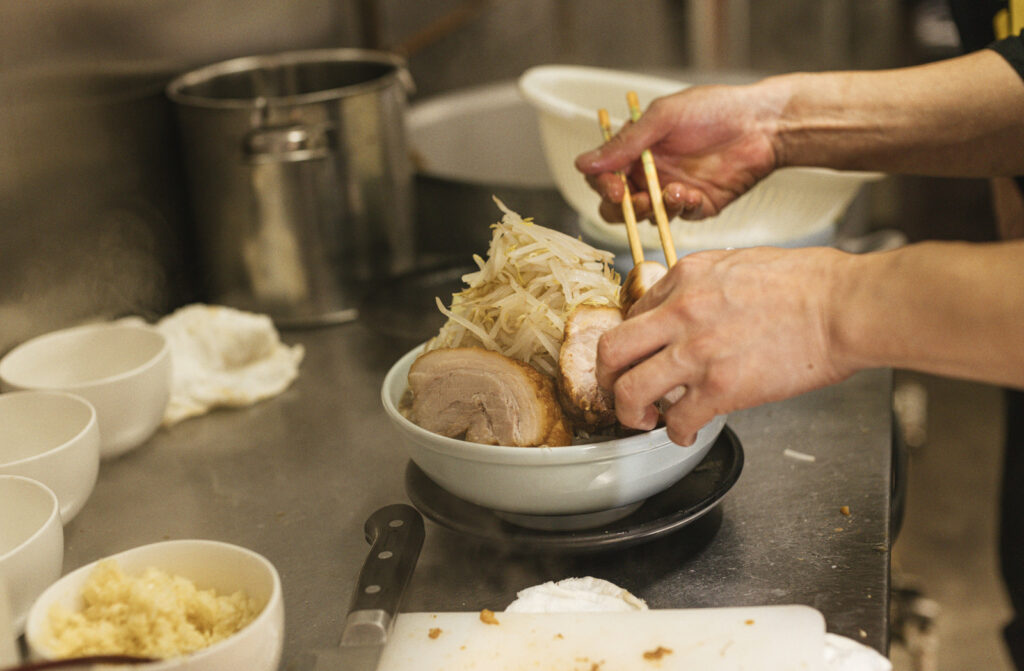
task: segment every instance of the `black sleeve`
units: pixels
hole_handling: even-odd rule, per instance
[[[1015,69],[1020,76],[1024,79],[1024,30],[1019,35],[1006,38],[992,43],[989,47],[1004,57]],[[1014,179],[1023,195],[1024,193],[1024,176],[1018,176]]]
[[[1020,35],[1012,36],[1006,38],[992,43],[989,47],[1004,57],[1016,70],[1021,77],[1024,78],[1024,30]]]
[[[960,36],[964,53],[971,52],[983,48],[993,42],[995,38],[992,19],[1000,10],[1006,7],[1006,0],[949,0],[949,7]]]
[[[965,53],[988,47],[1001,54],[1024,79],[1024,31],[1019,35],[995,41],[992,18],[1006,3],[1002,0],[950,0],[950,9],[961,38],[962,49]],[[1024,195],[1024,176],[1017,176],[1015,180],[1020,190]]]

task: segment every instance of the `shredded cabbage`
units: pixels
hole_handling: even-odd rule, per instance
[[[494,198],[503,215],[501,221],[492,225],[493,233],[486,260],[473,255],[479,270],[462,276],[467,288],[453,295],[450,308],[437,298],[438,309],[449,319],[425,348],[479,346],[527,363],[543,373],[553,376],[557,375],[557,357],[562,342],[566,317],[579,305],[587,304],[619,307],[619,275],[612,269],[613,254],[593,247],[566,234],[534,224],[530,218],[525,219]]]

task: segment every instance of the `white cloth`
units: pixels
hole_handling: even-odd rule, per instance
[[[516,599],[506,608],[506,612],[612,612],[642,610],[648,610],[646,603],[629,592],[607,581],[592,577],[564,579],[558,582],[548,582],[518,591]]]
[[[172,386],[170,398],[163,421],[163,426],[170,426],[187,418],[203,414],[216,407],[238,407],[250,405],[283,392],[297,376],[304,353],[302,345],[288,346],[282,343],[270,317],[223,306],[193,304],[181,308],[157,322],[155,327],[167,337],[172,354]]]
[[[515,600],[506,608],[506,612],[578,612],[648,610],[646,603],[629,592],[607,581],[591,577],[584,577],[544,583],[519,591]],[[891,662],[873,649],[849,638],[826,632],[825,638],[824,671],[892,671]]]
[[[892,665],[890,661],[875,650],[849,638],[826,632],[825,643],[825,671],[892,671]]]

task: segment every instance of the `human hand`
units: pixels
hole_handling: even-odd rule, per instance
[[[637,217],[642,220],[653,215],[640,157],[644,149],[650,149],[657,167],[667,216],[697,219],[714,215],[778,166],[777,151],[774,145],[775,127],[783,103],[774,91],[753,85],[738,87],[716,86],[695,87],[655,100],[636,123],[627,124],[609,142],[576,158],[576,166],[585,176],[591,187],[602,196],[600,214],[606,221],[622,221],[621,202],[625,192],[616,171],[622,171],[627,175]]]
[[[795,250],[756,248],[695,253],[684,257],[633,306],[626,321],[603,335],[598,346],[597,376],[600,386],[614,391],[617,417],[622,424],[645,431],[655,428],[660,414],[655,404],[683,384],[686,393],[663,411],[670,440],[683,445],[693,444],[698,430],[716,415],[779,400],[842,380],[854,371],[837,362],[831,347],[832,316],[831,292],[836,267],[851,256],[826,247]]]

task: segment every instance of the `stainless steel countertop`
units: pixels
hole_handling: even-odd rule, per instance
[[[426,542],[402,607],[402,611],[454,611],[504,608],[521,588],[548,580],[588,574],[610,580],[646,599],[652,608],[801,603],[822,611],[831,630],[885,651],[887,647],[890,542],[891,372],[868,370],[838,385],[793,399],[733,414],[728,422],[744,446],[746,463],[739,481],[713,512],[682,530],[646,544],[602,554],[521,556],[497,549],[428,522]],[[286,617],[285,665],[301,650],[335,645],[357,574],[368,549],[362,530],[365,518],[385,504],[407,501],[403,483],[407,457],[378,400],[380,385],[389,366],[415,342],[382,332],[363,320],[344,326],[281,333],[285,342],[304,344],[306,352],[299,379],[282,395],[246,409],[218,411],[159,432],[148,443],[120,458],[103,462],[95,491],[80,514],[66,528],[65,571],[130,547],[167,539],[208,538],[244,545],[268,557],[278,567],[284,586]],[[816,456],[812,463],[783,455],[786,448]]]

